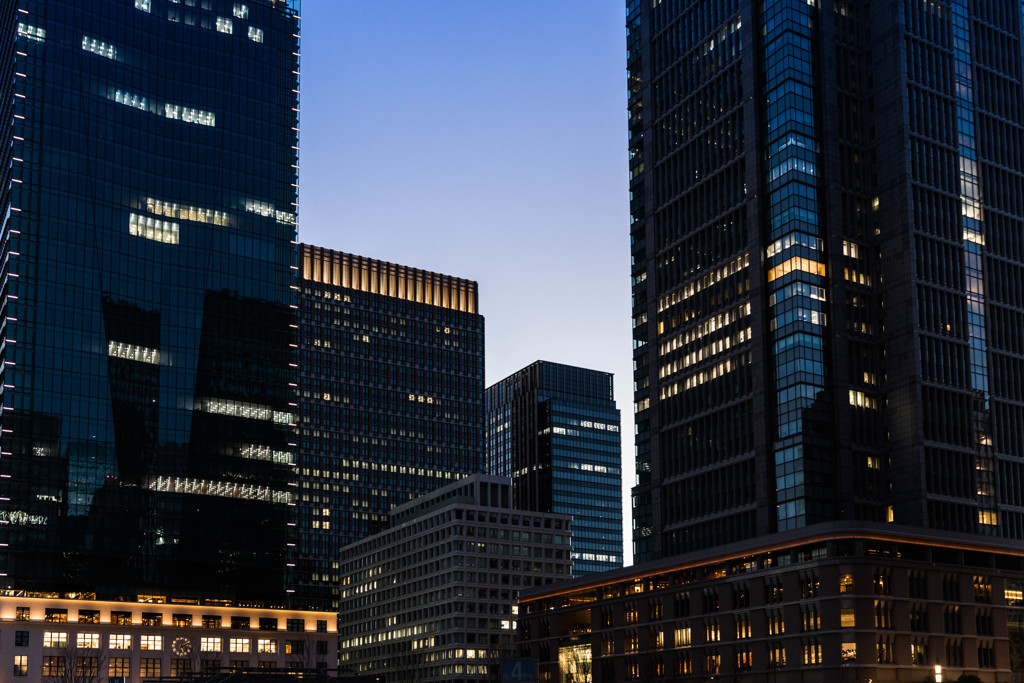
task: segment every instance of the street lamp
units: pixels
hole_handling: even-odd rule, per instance
[[[941,664],[936,664],[934,667],[934,677],[935,683],[942,683],[942,668]]]

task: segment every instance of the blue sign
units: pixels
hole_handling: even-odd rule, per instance
[[[528,658],[518,658],[514,659],[502,659],[502,674],[501,679],[502,683],[536,683],[537,679],[536,674],[536,660]]]

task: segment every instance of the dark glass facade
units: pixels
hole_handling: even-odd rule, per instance
[[[1017,291],[1024,265],[1020,138],[1022,126],[1021,5],[1013,0],[935,2],[807,0],[627,2],[632,268],[638,486],[634,490],[634,549],[639,562],[837,520],[887,522],[954,532],[1024,540],[1024,411],[1019,407],[1024,366],[1024,302]]]
[[[573,575],[577,577],[622,567],[621,441],[620,416],[613,399],[613,375],[604,372],[543,361],[538,361],[488,388],[485,393],[488,468],[490,473],[512,478],[515,505],[518,509],[573,515]]]
[[[173,2],[169,0],[18,1],[11,216],[3,232],[4,344],[0,525],[4,589],[32,591],[199,597],[273,606],[284,603],[293,505],[295,428],[297,423],[294,277],[297,186],[298,4],[268,0]]]
[[[301,245],[300,340],[300,481],[297,601],[321,609],[339,609],[339,548],[387,528],[390,509],[483,469],[484,319],[478,312],[476,282],[308,245]]]

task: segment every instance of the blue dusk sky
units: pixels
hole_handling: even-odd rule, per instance
[[[620,0],[305,0],[302,4],[300,241],[479,281],[481,311],[486,319],[486,383],[490,385],[538,358],[614,372],[617,404],[622,414],[624,491],[633,483],[632,405],[624,3]],[[629,506],[624,509],[625,560],[631,563]]]

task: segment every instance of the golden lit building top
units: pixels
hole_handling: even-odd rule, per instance
[[[477,313],[477,282],[310,245],[302,244],[300,248],[301,271],[302,279],[328,285],[336,286],[469,313]]]

